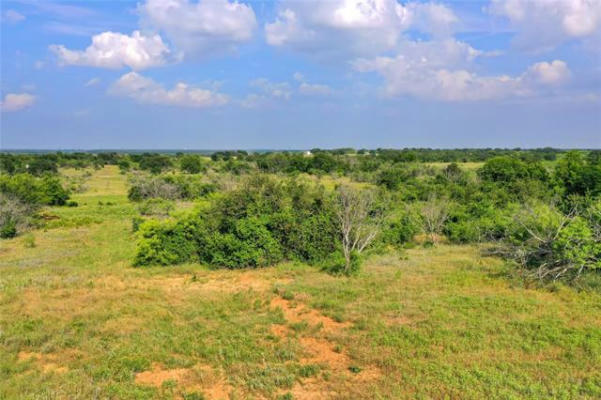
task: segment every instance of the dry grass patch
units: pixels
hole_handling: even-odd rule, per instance
[[[229,399],[234,389],[226,380],[222,374],[214,371],[210,366],[202,365],[198,365],[191,368],[184,368],[166,369],[159,363],[153,363],[151,370],[141,372],[136,374],[135,379],[135,383],[139,385],[148,386],[159,388],[168,382],[175,382],[181,391],[188,392],[202,393],[205,398],[214,400]]]

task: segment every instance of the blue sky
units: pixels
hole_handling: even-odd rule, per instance
[[[384,0],[271,1],[187,0],[85,1],[1,1],[1,114],[0,149],[29,148],[41,149],[156,148],[207,149],[241,148],[386,147],[601,147],[601,0],[508,0],[435,2]]]

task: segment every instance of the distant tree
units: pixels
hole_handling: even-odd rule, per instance
[[[41,156],[37,156],[28,164],[27,171],[34,175],[41,175],[45,173],[57,173],[57,163],[55,159],[51,157]]]
[[[195,155],[186,155],[181,157],[180,162],[180,166],[181,170],[188,173],[195,174],[199,173],[203,170],[203,166],[199,157]]]
[[[140,159],[139,163],[140,169],[149,171],[154,174],[159,174],[165,169],[171,167],[171,159],[167,156],[159,154],[144,153]]]

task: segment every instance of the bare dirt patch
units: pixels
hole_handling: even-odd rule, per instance
[[[334,379],[326,380],[321,376],[306,378],[301,382],[297,382],[290,391],[294,399],[307,400],[316,400],[336,397],[339,393],[337,381],[341,381],[343,386],[348,389],[360,384],[377,381],[381,376],[381,370],[371,366],[359,368],[355,366],[350,358],[342,348],[326,338],[322,337],[303,337],[298,338],[303,350],[304,355],[299,362],[304,365],[316,364],[324,368],[333,375]],[[313,326],[320,325],[322,333],[328,335],[340,334],[344,328],[351,326],[349,322],[338,322],[303,304],[287,300],[276,296],[271,302],[271,308],[276,309],[281,309],[287,321],[293,323],[305,322]],[[284,325],[272,325],[271,332],[280,337],[287,337],[292,332]]]
[[[167,369],[163,369],[161,365],[157,363],[154,363],[151,371],[146,371],[136,374],[135,380],[136,384],[148,386],[161,387],[164,382],[169,381],[183,382],[188,376],[192,374],[192,370],[187,368]]]
[[[165,382],[172,381],[177,383],[178,387],[186,392],[201,392],[205,398],[217,400],[224,399],[229,399],[233,389],[226,380],[223,375],[215,372],[210,366],[202,365],[198,365],[191,368],[183,368],[167,369],[158,363],[153,363],[151,370],[138,373],[135,378],[135,383],[140,385],[157,387],[161,387]]]
[[[45,373],[56,373],[61,374],[66,372],[70,369],[59,362],[65,355],[61,354],[57,354],[51,353],[45,354],[33,352],[22,351],[18,353],[17,358],[18,362],[28,362],[32,361],[34,365]]]
[[[301,322],[306,322],[310,325],[322,325],[322,330],[326,333],[336,333],[343,329],[351,326],[351,324],[347,322],[338,322],[329,317],[322,314],[316,310],[309,308],[303,304],[291,302],[280,297],[276,297],[271,302],[271,307],[281,309],[286,319],[290,322],[296,323]]]

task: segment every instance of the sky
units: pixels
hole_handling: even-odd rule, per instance
[[[601,148],[601,0],[487,0],[483,1],[311,0],[238,1],[222,0],[56,1],[1,0],[0,150],[17,149],[288,149],[352,147],[359,148],[407,148],[522,147]]]

